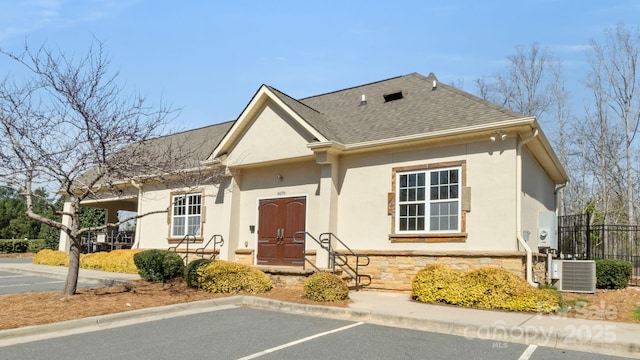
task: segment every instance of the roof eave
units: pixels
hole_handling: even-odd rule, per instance
[[[345,152],[351,151],[364,150],[404,143],[418,141],[423,141],[448,137],[469,135],[470,134],[477,134],[480,132],[489,132],[526,125],[533,126],[536,122],[535,118],[530,117],[516,119],[480,125],[431,132],[391,138],[363,142],[343,145]]]

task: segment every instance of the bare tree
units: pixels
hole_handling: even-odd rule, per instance
[[[165,175],[177,168],[184,169],[185,162],[195,160],[188,151],[181,151],[181,144],[169,144],[165,141],[152,140],[165,132],[165,127],[175,111],[162,105],[156,108],[148,107],[143,96],[125,94],[116,81],[118,74],[109,72],[103,44],[95,39],[85,55],[76,58],[67,56],[60,49],[54,50],[44,45],[34,50],[25,43],[24,51],[16,54],[0,49],[0,53],[8,57],[30,76],[20,81],[7,76],[0,84],[0,133],[4,142],[0,150],[0,181],[21,188],[27,199],[27,216],[65,232],[70,239],[70,260],[64,293],[71,295],[76,292],[78,276],[81,235],[90,229],[80,227],[79,210],[82,201],[102,197],[106,193],[117,198],[131,180],[145,174]],[[71,219],[70,225],[34,211],[35,186],[52,185],[67,201],[66,211],[60,212],[50,203],[50,209],[59,216],[64,215]],[[116,226],[131,219],[103,226]],[[136,218],[149,214],[136,214]]]
[[[554,141],[556,145],[559,157],[562,164],[568,164],[566,130],[570,116],[568,106],[569,93],[565,86],[565,82],[562,73],[561,63],[551,68],[553,80],[550,87],[551,92],[550,94],[554,99],[553,103],[555,112],[554,114],[557,121],[558,131],[557,136]],[[565,215],[566,211],[565,192],[564,188],[559,188],[559,202],[558,207],[559,211],[559,215]]]
[[[634,140],[637,133],[640,120],[640,100],[636,91],[639,80],[637,70],[640,51],[640,32],[637,28],[629,29],[624,24],[620,24],[616,27],[605,31],[604,39],[601,43],[592,38],[589,57],[591,66],[591,77],[597,77],[601,79],[602,85],[597,96],[601,98],[611,112],[612,116],[624,126],[625,154],[624,158],[626,198],[627,221],[631,224],[636,223],[634,205],[634,183],[633,150]]]
[[[560,62],[545,48],[541,48],[535,42],[528,46],[517,46],[515,54],[508,57],[509,64],[506,70],[495,74],[494,81],[489,81],[485,78],[476,79],[476,84],[480,96],[485,99],[527,116],[535,116],[540,119],[544,113],[548,111],[554,100],[552,87],[560,74],[559,66]]]

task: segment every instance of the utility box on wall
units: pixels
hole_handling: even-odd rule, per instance
[[[555,212],[540,212],[538,218],[538,231],[537,235],[538,239],[538,248],[544,248],[557,249],[557,220]]]

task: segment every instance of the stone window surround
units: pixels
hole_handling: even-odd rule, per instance
[[[390,242],[395,243],[430,243],[453,242],[466,242],[467,237],[466,228],[466,213],[469,212],[469,205],[465,198],[468,197],[469,191],[466,185],[466,160],[457,161],[442,162],[420,165],[397,167],[392,168],[391,180],[392,192],[388,194],[388,214],[391,218],[391,231],[389,237]],[[396,174],[400,172],[416,171],[421,170],[432,170],[440,168],[457,167],[458,165],[461,169],[460,179],[461,187],[460,192],[462,205],[460,211],[461,232],[451,233],[432,233],[398,234],[395,232],[396,226],[396,208],[395,204],[396,200]]]
[[[193,189],[186,191],[172,191],[169,196],[170,202],[167,214],[168,234],[167,239],[169,244],[177,244],[183,239],[184,235],[177,237],[172,236],[173,231],[172,227],[173,209],[173,200],[174,196],[181,195],[190,195],[201,194],[201,201],[200,205],[201,209],[200,216],[200,234],[195,237],[196,243],[202,243],[204,239],[203,233],[204,233],[205,216],[206,212],[205,203],[205,194],[204,189]]]

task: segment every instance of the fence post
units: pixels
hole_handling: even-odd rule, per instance
[[[590,213],[587,213],[586,226],[586,259],[591,259],[592,250],[591,247],[591,239],[590,218]]]

